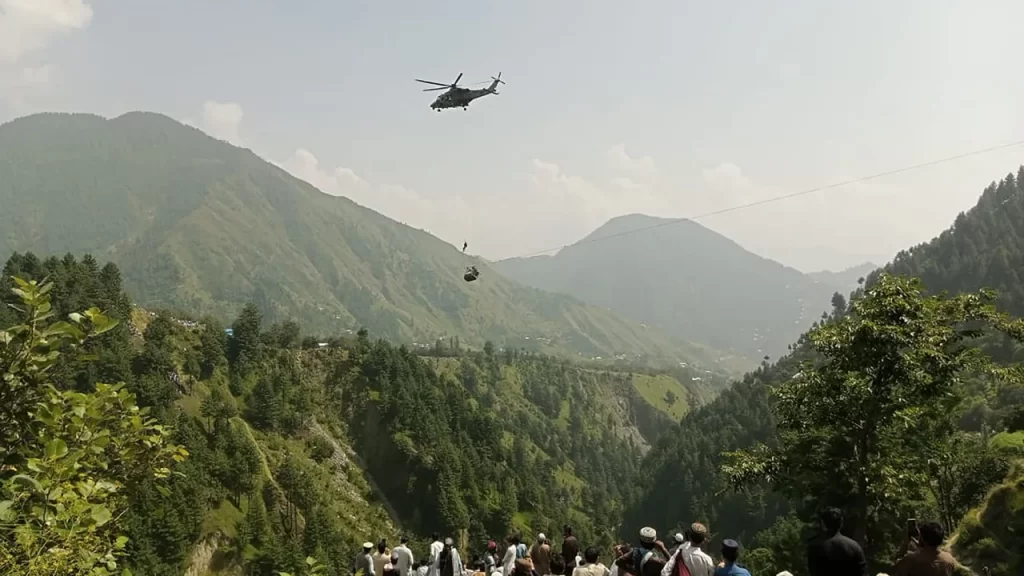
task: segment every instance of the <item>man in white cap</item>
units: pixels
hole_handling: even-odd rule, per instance
[[[548,575],[550,572],[551,549],[544,534],[540,533],[530,551],[529,555],[533,562],[534,568],[539,575]]]
[[[362,571],[363,576],[377,576],[374,571],[374,566],[371,552],[373,548],[373,544],[369,542],[363,543],[363,550],[356,558],[353,567],[353,573],[357,574]]]
[[[675,554],[680,547],[686,544],[686,536],[680,532],[676,532],[673,536],[673,543],[672,548],[669,549],[670,556]]]
[[[657,540],[657,531],[651,527],[644,527],[639,530],[640,544],[629,552],[619,557],[615,562],[620,569],[642,576],[646,576],[645,568],[649,562],[657,557],[657,551],[667,558],[669,554],[663,543]],[[657,563],[659,574],[664,560]]]
[[[661,572],[662,576],[671,576],[676,574],[676,563],[682,561],[691,576],[712,576],[715,568],[712,558],[701,549],[707,537],[707,527],[700,523],[693,523],[686,534],[688,541],[677,547],[676,551],[671,556]]]

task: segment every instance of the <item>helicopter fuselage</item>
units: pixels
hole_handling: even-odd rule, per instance
[[[439,110],[448,108],[467,107],[475,99],[491,94],[498,93],[492,89],[487,88],[476,90],[461,88],[454,88],[440,95],[430,106],[432,109]]]

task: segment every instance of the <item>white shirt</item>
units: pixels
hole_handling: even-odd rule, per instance
[[[674,573],[676,560],[681,557],[692,576],[712,576],[715,569],[714,563],[711,557],[698,547],[694,547],[689,543],[684,543],[677,550],[668,561],[663,568],[661,572],[661,576],[672,576]]]
[[[406,545],[402,544],[394,548],[393,553],[398,556],[398,563],[397,568],[399,572],[400,576],[409,576],[409,571],[414,560],[412,552]]]
[[[607,567],[600,563],[593,564],[584,564],[586,565],[576,567],[573,572],[573,576],[609,576],[610,572]]]
[[[437,572],[435,568],[440,553],[444,546],[443,542],[439,541],[436,541],[430,544],[429,568],[428,573],[431,576],[436,576]]]
[[[452,546],[451,551],[451,558],[453,570],[453,574],[457,576],[462,576],[464,569],[460,556],[456,548]],[[434,555],[434,559],[431,568],[432,573],[436,574],[440,574],[440,549],[437,554]]]
[[[516,557],[516,546],[509,546],[506,550],[502,563],[503,567],[503,574],[510,575],[514,573],[514,569]]]

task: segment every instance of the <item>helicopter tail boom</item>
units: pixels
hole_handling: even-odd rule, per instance
[[[501,80],[501,75],[500,71],[497,77],[492,77],[492,82],[487,89],[487,91],[494,94],[498,94],[496,88],[499,83],[504,84],[504,81]]]

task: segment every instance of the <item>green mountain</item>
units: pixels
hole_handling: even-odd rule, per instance
[[[814,272],[807,275],[821,283],[833,286],[841,293],[847,293],[856,289],[858,285],[859,280],[867,278],[869,274],[880,267],[872,262],[865,262],[865,263],[842,270],[837,272],[826,270]]]
[[[627,511],[622,532],[627,535],[641,525],[670,526],[700,518],[711,523],[712,531],[738,538],[749,547],[777,545],[790,521],[785,518],[795,507],[775,494],[758,490],[736,494],[727,489],[719,472],[726,452],[746,448],[760,442],[771,444],[776,434],[768,389],[794,377],[801,361],[815,359],[804,335],[793,344],[791,352],[772,365],[763,365],[708,404],[684,418],[674,431],[664,434],[642,464],[653,481],[644,487],[644,493]],[[1024,166],[1021,171],[987,187],[974,208],[958,217],[953,226],[931,241],[899,253],[883,270],[894,274],[920,277],[928,291],[954,293],[974,291],[988,287],[998,290],[998,308],[1015,316],[1024,315],[1024,284],[1020,275],[1024,262]],[[1001,442],[1021,446],[1020,431],[1024,426],[1024,387],[984,381],[970,383],[959,426],[982,437],[998,432],[989,445],[999,449]],[[983,509],[965,519],[966,540],[960,544],[967,560],[1012,567],[992,574],[1017,574],[1019,559],[1004,551],[1019,549],[1019,537],[1006,530],[1007,513],[986,511],[1020,508],[1018,504],[990,498]],[[1024,359],[1024,349],[1018,343],[1000,338],[979,340],[979,344],[997,360],[1018,362]],[[867,277],[868,286],[876,283],[880,270]],[[974,493],[984,494],[985,485],[973,486]],[[795,547],[805,546],[796,532]],[[1005,497],[1008,489],[1002,487],[996,495]],[[1008,435],[1016,441],[1003,441]]]
[[[504,275],[543,290],[570,294],[587,302],[614,310],[635,321],[664,330],[669,334],[739,354],[759,362],[764,355],[779,356],[828,306],[836,287],[815,280],[794,269],[753,254],[732,241],[692,221],[677,222],[641,215],[628,215],[611,220],[579,242],[560,251],[557,255],[499,261],[492,266]]]
[[[471,262],[455,248],[422,231],[398,223],[342,197],[329,196],[254,155],[155,113],[130,113],[110,120],[86,114],[39,114],[0,125],[0,258],[28,250],[38,254],[89,253],[120,266],[127,289],[140,304],[232,317],[245,302],[254,301],[269,320],[297,318],[314,333],[336,334],[366,326],[373,334],[397,341],[429,343],[442,336],[456,336],[477,347],[489,340],[499,346],[577,354],[586,358],[657,359],[714,366],[718,353],[631,323],[614,314],[563,295],[547,294],[503,278],[481,261]],[[481,280],[468,285],[461,276],[470,262],[482,269]]]
[[[196,320],[133,307],[116,265],[101,266],[90,255],[80,259],[15,255],[4,266],[0,304],[20,303],[12,277],[50,281],[53,318],[34,328],[39,331],[75,310],[97,305],[121,323],[87,345],[94,362],[55,352],[57,363],[45,375],[57,387],[90,393],[98,382],[124,381],[149,413],[174,429],[173,439],[190,453],[165,485],[147,477],[125,479],[129,504],[115,522],[129,540],[126,563],[137,575],[180,576],[188,564],[191,575],[272,573],[276,570],[305,574],[302,559],[311,554],[324,564],[329,575],[351,574],[351,561],[362,542],[410,536],[418,559],[426,555],[426,536],[435,531],[454,537],[467,558],[514,528],[528,534],[555,533],[564,522],[571,523],[585,542],[609,546],[626,502],[636,499],[641,481],[639,463],[651,444],[694,406],[708,400],[670,374],[589,368],[558,358],[509,349],[465,350],[453,339],[419,352],[359,333],[323,346],[289,322],[266,326],[255,306],[247,305],[234,323],[231,338],[214,318]],[[0,325],[20,324],[24,317],[9,306],[1,306]],[[2,334],[0,352],[10,340],[18,347],[21,329]],[[0,529],[0,545],[14,541],[13,531]],[[74,446],[81,429],[67,428],[68,443]]]

